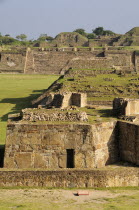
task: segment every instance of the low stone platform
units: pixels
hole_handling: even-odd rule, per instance
[[[139,186],[139,168],[137,167],[115,166],[107,166],[109,167],[102,168],[98,170],[99,169],[82,169],[76,170],[78,169],[70,169],[48,170],[40,170],[42,169],[31,170],[27,169],[27,170],[12,170],[1,169],[0,172],[0,187],[28,186],[31,187],[42,187],[65,188],[75,188],[73,187],[82,188],[89,188],[112,187],[120,187],[135,186]]]

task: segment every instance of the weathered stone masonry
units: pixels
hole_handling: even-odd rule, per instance
[[[138,61],[139,61],[138,56],[135,51],[121,50],[95,50],[90,48],[86,49],[78,48],[53,48],[47,49],[47,48],[43,51],[34,50],[28,49],[18,52],[6,51],[8,52],[2,51],[0,54],[0,72],[11,73],[38,74],[62,74],[70,68],[77,69],[88,69],[105,70],[103,71],[110,70],[114,70],[132,72],[138,72],[138,66],[139,68]]]
[[[5,157],[5,161],[4,166],[7,168],[74,168],[97,168],[102,167],[108,164],[118,161],[118,156],[117,145],[115,135],[115,122],[107,122],[93,125],[77,124],[40,124],[16,123],[12,123],[8,124],[7,133],[6,146]]]
[[[59,108],[68,108],[66,107],[70,106],[85,107],[87,104],[87,95],[86,93],[76,92],[57,93],[50,93],[44,92],[44,94],[43,94],[35,100],[32,101],[32,105],[36,106],[40,105],[45,106],[49,106]]]
[[[29,73],[58,74],[63,73],[70,68],[79,69],[92,69],[105,70],[109,70],[114,69],[124,71],[135,71],[135,62],[132,58],[134,53],[129,51],[121,51],[116,50],[112,51],[113,50],[103,51],[90,51],[85,50],[81,52],[80,48],[79,51],[65,51],[57,50],[48,51],[48,49],[45,51],[41,52],[33,51],[29,51],[27,58],[26,63],[25,73]]]
[[[120,158],[124,161],[126,161],[134,164],[139,166],[139,125],[124,122],[120,122],[118,123],[119,131],[119,137],[120,141],[119,142]]]
[[[132,123],[123,122],[119,121],[117,124],[115,120],[114,122],[108,122],[91,125],[83,124],[56,124],[36,123],[18,122],[16,123],[12,122],[8,124],[7,130],[7,134],[4,166],[7,168],[44,168],[48,169],[65,168],[100,168],[106,165],[118,162],[119,161],[126,161],[139,166],[139,157],[138,153],[139,147],[139,126]]]
[[[89,169],[83,170],[68,169],[64,170],[51,170],[53,171],[46,170],[48,171],[42,170],[38,171],[20,170],[12,170],[8,171],[0,170],[0,186],[12,187],[15,186],[46,187],[54,187],[71,188],[75,187],[79,188],[84,187],[118,187],[135,186],[139,186],[139,172],[138,168],[127,167],[123,167],[123,168],[112,169],[108,169],[96,170],[87,170]]]
[[[25,64],[26,56],[26,51],[18,52],[6,51],[8,52],[3,51],[5,52],[0,52],[0,73],[24,73]]]
[[[116,114],[117,113],[119,115],[124,115],[126,116],[135,115],[139,114],[139,99],[135,99],[121,98],[115,98],[113,102],[113,108]]]

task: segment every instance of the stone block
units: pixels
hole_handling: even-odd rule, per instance
[[[32,168],[32,154],[30,153],[23,152],[25,153],[16,153],[15,156],[16,167],[19,168]]]
[[[16,165],[14,161],[15,161],[14,157],[9,157],[5,156],[4,161],[4,167],[7,168],[16,168]]]
[[[66,168],[67,167],[66,163],[67,165],[67,159],[66,155],[60,155],[58,158],[58,164],[59,168]]]
[[[83,153],[76,152],[75,157],[75,168],[85,168],[85,157]]]
[[[47,163],[43,155],[43,154],[38,153],[34,153],[34,168],[47,168]]]

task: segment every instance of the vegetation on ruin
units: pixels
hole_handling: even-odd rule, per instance
[[[31,101],[41,94],[42,92],[58,78],[58,76],[38,75],[0,75],[0,144],[4,144],[5,142],[6,129],[7,119],[9,113],[15,113],[19,112],[24,108],[31,107]]]
[[[136,36],[139,36],[139,27],[135,27],[133,28],[125,34],[127,35],[134,36],[132,35]]]
[[[87,92],[88,100],[89,101],[111,101],[116,97],[118,97],[139,98],[138,91],[139,93],[139,87],[138,83],[139,79],[139,75],[133,75],[129,74],[125,75],[109,74],[101,74],[93,76],[89,75],[88,76],[84,70],[79,70],[81,74],[83,71],[82,75],[78,75],[76,70],[71,70],[72,73],[66,75],[66,77],[62,78],[59,79],[58,83],[62,85],[60,85],[60,89],[61,91],[82,92]],[[74,75],[74,71],[77,73]]]

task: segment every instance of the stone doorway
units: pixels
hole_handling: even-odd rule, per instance
[[[74,149],[67,149],[67,168],[74,168],[75,167],[74,160],[74,156],[75,152]]]

